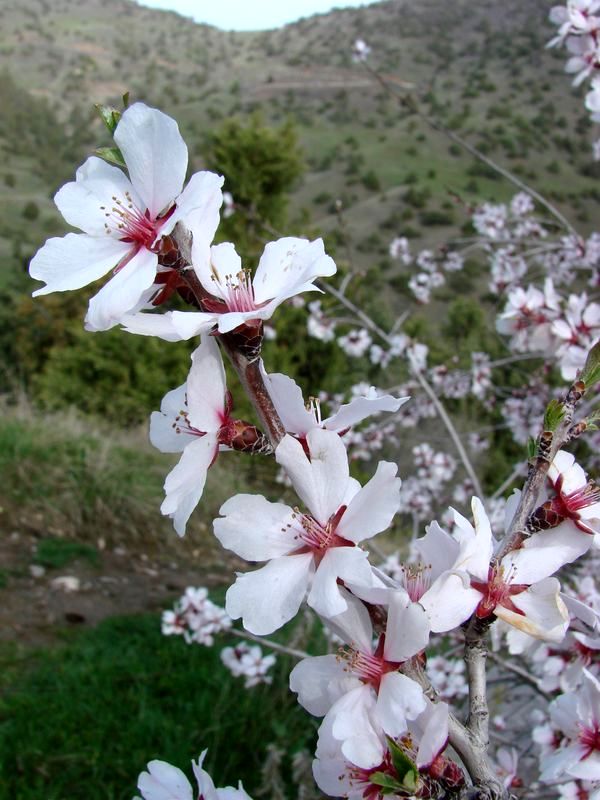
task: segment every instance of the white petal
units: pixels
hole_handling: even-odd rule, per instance
[[[156,336],[166,341],[181,341],[183,337],[175,330],[172,320],[172,312],[163,313],[146,313],[142,312],[124,314],[121,318],[121,324],[124,331],[136,334],[148,336]]]
[[[347,663],[334,654],[304,659],[297,664],[290,674],[290,690],[298,694],[298,702],[311,714],[318,716],[324,716],[338,699],[349,691],[362,685],[359,679],[349,674]]]
[[[523,614],[516,613],[502,606],[497,606],[494,613],[499,618],[531,636],[548,641],[559,642],[563,639],[567,629],[569,620],[568,612],[560,596],[560,583],[554,578],[548,578],[535,584],[520,594],[511,597],[512,602]]]
[[[508,553],[502,560],[502,565],[505,575],[510,575],[510,582],[514,584],[530,584],[535,583],[553,574],[565,564],[570,563],[585,553],[590,547],[592,543],[592,537],[576,528],[568,519],[555,528],[535,534],[526,539],[520,549]]]
[[[142,793],[144,800],[193,800],[193,792],[192,787],[184,773],[179,769],[163,761],[155,760],[148,763],[148,772],[142,772],[138,779],[138,788]]]
[[[135,205],[139,202],[131,183],[123,171],[96,157],[91,157],[77,170],[76,181],[65,184],[56,194],[54,200],[60,212],[68,224],[94,236],[107,237],[105,223],[109,222],[109,226],[114,237],[118,238],[116,228],[115,215],[112,210],[116,206],[115,198],[125,207],[131,202]]]
[[[397,672],[391,672],[384,675],[381,681],[376,706],[376,715],[385,732],[392,737],[396,737],[407,731],[407,720],[413,720],[426,709],[426,700],[421,687],[413,680]]]
[[[187,340],[200,334],[207,332],[216,325],[219,315],[206,312],[187,312],[175,311],[171,313],[171,321],[174,329],[181,340]]]
[[[214,533],[224,547],[249,561],[262,561],[288,554],[299,547],[295,527],[295,512],[289,507],[281,503],[271,503],[261,495],[238,494],[227,501],[221,508],[219,513],[223,516],[214,520]]]
[[[385,395],[377,398],[361,397],[354,398],[350,403],[342,405],[337,413],[324,421],[323,426],[329,430],[342,431],[358,423],[368,417],[383,411],[390,412],[395,412],[411,398],[409,397],[395,398],[390,395]]]
[[[387,528],[400,507],[400,494],[401,480],[396,477],[397,465],[389,462],[379,462],[376,473],[369,481],[354,497],[342,517],[337,529],[339,535],[356,543],[368,539]]]
[[[205,800],[217,800],[217,791],[215,788],[214,783],[211,777],[202,767],[207,751],[205,749],[201,754],[196,764],[193,760],[192,763],[192,767],[198,786],[198,795]]]
[[[232,619],[242,618],[245,629],[257,635],[271,634],[295,616],[305,595],[313,570],[313,557],[311,553],[297,555],[285,556],[270,561],[265,567],[249,573],[239,574],[235,583],[228,589],[226,597],[226,611]]]
[[[556,454],[548,470],[548,479],[555,483],[561,474],[568,471],[571,468],[575,461],[574,455],[564,450],[559,450]]]
[[[186,385],[185,383],[166,394],[162,400],[160,412],[153,412],[151,416],[149,437],[152,445],[162,452],[168,453],[181,452],[189,442],[195,440],[195,435],[186,433],[185,429],[181,429],[176,425],[175,420],[186,407]],[[177,434],[176,428],[181,431]]]
[[[166,479],[164,488],[166,496],[161,506],[161,512],[173,519],[176,532],[182,537],[185,533],[186,524],[202,495],[206,479],[207,472],[218,451],[216,435],[208,434],[198,438],[186,446],[179,462],[169,474]]]
[[[209,251],[209,247],[215,235],[220,219],[219,212],[223,199],[221,188],[224,182],[224,178],[206,170],[192,175],[187,185],[177,199],[176,209],[160,229],[161,235],[166,235],[172,232],[177,222],[182,221],[192,234],[192,263],[196,262],[196,257],[205,259]]]
[[[322,240],[318,239],[312,242],[294,237],[286,237],[274,242],[267,244],[259,262],[253,282],[256,303],[259,304],[275,298],[287,298],[310,287],[315,277],[332,275],[337,271],[333,260],[325,254]]]
[[[443,702],[439,702],[433,705],[420,741],[417,754],[416,763],[419,768],[430,765],[444,748],[448,740],[449,706]]]
[[[286,431],[300,437],[304,436],[317,425],[316,416],[305,407],[302,391],[296,382],[286,375],[278,373],[267,374],[261,360],[261,368],[269,393]]]
[[[229,293],[227,286],[229,278],[235,279],[242,269],[242,262],[233,244],[228,242],[210,247],[207,261],[204,241],[200,240],[200,249],[192,250],[194,269],[205,289],[214,296],[224,300],[228,299]]]
[[[540,777],[542,781],[549,781],[566,777],[570,774],[570,769],[576,765],[583,756],[585,751],[582,745],[578,743],[564,747],[542,759],[542,772]]]
[[[106,330],[119,323],[124,315],[136,305],[144,291],[154,284],[158,262],[157,255],[142,247],[109,281],[90,301],[86,321],[86,329],[95,331]]]
[[[322,617],[323,624],[333,633],[338,636],[347,644],[356,650],[368,653],[372,650],[373,636],[372,624],[366,605],[340,585],[339,590],[347,605],[346,610],[332,617]]]
[[[176,122],[165,114],[142,103],[136,103],[125,111],[115,130],[114,139],[123,154],[133,186],[153,218],[173,203],[181,191],[186,174],[188,158],[187,148],[181,136]]]
[[[333,737],[341,742],[342,753],[350,761],[360,767],[369,768],[380,765],[385,751],[383,732],[374,720],[375,702],[375,695],[373,689],[367,685],[362,685],[345,694],[334,704],[323,722],[323,726],[330,725]]]
[[[403,662],[427,647],[429,639],[430,629],[429,620],[426,611],[419,604],[411,602],[405,592],[396,592],[391,595],[389,606],[384,653],[386,660],[393,662]]]
[[[476,608],[482,597],[481,593],[471,587],[468,577],[465,573],[460,574],[451,572],[447,572],[437,579],[419,601],[426,610],[431,623],[431,631],[436,632],[445,632],[453,629],[469,618]]]
[[[43,281],[48,285],[33,291],[33,297],[59,291],[78,289],[100,278],[116,266],[131,251],[131,244],[124,243],[107,236],[103,239],[91,237],[85,234],[71,233],[62,238],[56,237],[50,238],[36,254],[30,263],[29,271],[32,278]]]
[[[457,562],[460,546],[456,540],[440,527],[436,520],[427,526],[425,536],[415,541],[415,548],[424,564],[431,567],[431,575],[434,580],[451,568]]]
[[[224,421],[225,411],[226,377],[219,347],[212,336],[203,336],[200,345],[192,354],[192,364],[187,381],[187,398],[191,425],[201,432],[218,431]]]
[[[343,580],[370,585],[372,581],[372,575],[367,553],[358,548],[352,547],[336,547],[328,550],[318,566],[315,573],[311,590],[307,600],[308,604],[318,613],[329,618],[342,613],[347,609],[346,601],[337,582],[338,578]]]
[[[315,428],[307,436],[310,459],[305,453],[300,442],[288,435],[282,439],[275,452],[277,462],[285,469],[291,480],[297,493],[320,524],[326,524],[332,514],[338,511],[345,494],[349,477],[349,470],[346,450],[339,436],[335,433]]]

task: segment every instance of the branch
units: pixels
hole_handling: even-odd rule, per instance
[[[235,629],[231,629],[227,632],[242,639],[256,642],[272,650],[292,657],[301,660],[309,657],[308,653],[280,644],[264,637],[258,636],[243,630]]]

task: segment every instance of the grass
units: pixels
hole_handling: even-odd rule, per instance
[[[35,563],[50,569],[59,569],[77,559],[83,559],[95,566],[98,562],[98,552],[96,548],[84,543],[56,538],[50,537],[42,540],[38,543],[34,559]]]
[[[291,661],[279,656],[273,686],[244,690],[242,681],[232,678],[219,661],[219,647],[186,646],[181,639],[162,637],[157,616],[112,618],[55,650],[38,650],[32,658],[12,646],[0,651],[0,800],[129,800],[134,793],[137,776],[148,761],[156,757],[170,762],[190,773],[189,762],[208,746],[207,764],[218,785],[235,785],[240,778],[251,796],[260,783],[260,772],[268,744],[284,748],[287,755],[283,774],[291,774],[290,754],[304,747],[312,748],[317,722],[305,715],[286,686]]]

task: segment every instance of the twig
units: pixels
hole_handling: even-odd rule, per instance
[[[231,629],[228,633],[242,639],[256,642],[277,652],[291,656],[297,659],[302,659],[310,657],[308,653],[280,644],[264,637],[258,636],[243,630],[235,629]]]

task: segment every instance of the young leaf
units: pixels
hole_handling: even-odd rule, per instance
[[[553,399],[549,403],[545,411],[543,424],[545,431],[555,431],[558,425],[564,417],[564,408],[562,402],[557,399]]]
[[[95,152],[99,157],[112,164],[122,167],[126,167],[126,165],[120,150],[116,147],[104,147],[100,148],[97,148]]]
[[[99,104],[96,104],[95,107],[110,133],[113,134],[121,117],[121,113],[116,109],[112,107]]]
[[[585,385],[586,389],[588,389],[595,385],[600,379],[600,340],[594,344],[594,345],[589,352],[584,366],[579,378]]]
[[[392,738],[386,737],[392,758],[392,762],[397,773],[400,778],[403,788],[411,790],[415,790],[418,780],[418,768],[415,764],[398,745]]]

